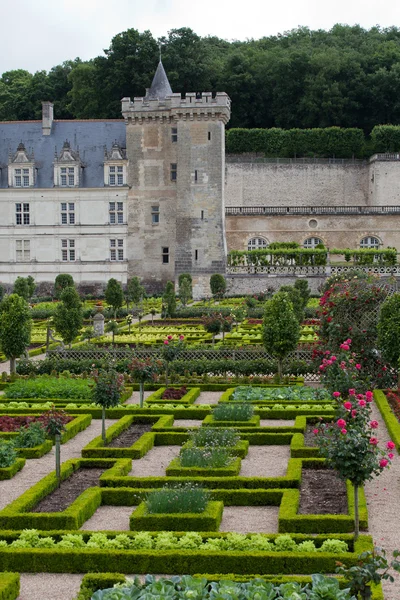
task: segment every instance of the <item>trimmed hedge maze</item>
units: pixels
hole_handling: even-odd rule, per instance
[[[107,417],[117,421],[106,430],[106,444],[96,436],[81,451],[82,458],[68,460],[61,465],[61,483],[67,482],[72,475],[87,469],[101,469],[97,484],[82,492],[62,511],[36,512],[36,506],[58,488],[58,481],[53,471],[0,511],[0,563],[5,571],[22,572],[85,573],[79,599],[91,598],[94,591],[124,581],[123,573],[205,574],[210,581],[234,573],[236,578],[248,579],[256,575],[280,577],[293,574],[333,573],[338,560],[354,566],[360,553],[373,548],[373,538],[363,533],[355,543],[353,534],[354,510],[351,484],[347,484],[347,514],[299,514],[300,488],[303,469],[321,468],[325,460],[318,458],[318,449],[304,445],[305,428],[320,418],[329,420],[333,415],[332,404],[311,398],[294,404],[292,400],[266,402],[254,403],[256,418],[253,423],[224,423],[223,427],[234,427],[241,439],[231,446],[232,461],[224,468],[182,467],[178,456],[170,461],[163,476],[155,475],[150,471],[144,476],[134,475],[136,461],[147,460],[153,450],[164,447],[188,448],[192,446],[190,429],[212,425],[212,406],[194,404],[200,394],[200,388],[191,388],[180,402],[163,403],[162,388],[147,398],[143,410],[131,403],[107,411]],[[209,492],[209,501],[204,513],[148,514],[145,502],[149,492],[163,487],[167,483],[200,485]],[[225,507],[277,507],[276,532],[246,534],[218,531]],[[285,475],[280,476],[240,476],[240,469],[253,446],[287,446],[289,458]],[[132,507],[125,531],[108,530],[106,521],[103,530],[88,531],[79,529],[102,507]],[[69,439],[101,416],[101,410],[90,406],[67,411],[76,418],[66,428]],[[13,600],[18,592],[18,576],[12,573],[0,575],[0,599]],[[128,447],[114,447],[109,445],[136,424],[145,424],[150,428]],[[368,527],[368,515],[365,497],[361,493],[360,522],[363,531]],[[229,402],[234,390],[228,389],[220,398],[221,403]],[[274,419],[294,420],[294,425],[270,424]],[[383,600],[378,587],[374,592],[374,600]],[[189,419],[192,425],[181,425],[181,419]],[[268,427],[262,427],[262,419],[268,419]],[[9,593],[3,596],[3,580]],[[38,531],[26,534],[25,529]]]

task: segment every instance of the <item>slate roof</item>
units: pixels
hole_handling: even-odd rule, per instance
[[[104,145],[109,152],[115,140],[122,148],[126,148],[126,126],[124,120],[114,120],[60,121],[54,120],[52,127],[51,135],[46,136],[42,135],[42,121],[32,121],[0,122],[0,188],[7,188],[7,170],[9,150],[14,154],[19,144],[23,142],[28,153],[34,152],[34,157],[37,173],[36,188],[53,188],[53,165],[55,150],[59,154],[66,139],[70,142],[72,151],[79,150],[80,158],[84,166],[81,184],[83,188],[98,187],[104,187]]]
[[[173,93],[168,79],[164,68],[160,59],[155,75],[150,88],[147,94],[147,99],[156,99],[163,100],[169,95]]]

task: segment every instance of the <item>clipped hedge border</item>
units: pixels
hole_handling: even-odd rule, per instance
[[[260,415],[255,415],[246,421],[229,421],[215,420],[213,414],[206,416],[203,422],[203,426],[216,427],[234,427],[240,431],[243,428],[247,428],[260,427]]]
[[[13,464],[11,466],[7,467],[0,468],[0,481],[12,479],[20,470],[24,467],[26,460],[25,458],[17,458]]]
[[[253,405],[257,405],[261,407],[267,406],[275,404],[299,404],[299,405],[303,402],[306,404],[330,404],[330,401],[317,400],[311,399],[306,401],[304,400],[293,400],[285,399],[281,400],[275,399],[257,399],[249,401],[239,400],[233,400],[232,396],[236,389],[236,387],[243,387],[239,385],[239,386],[228,388],[221,396],[218,403],[244,403]],[[256,387],[266,387],[257,385]],[[280,386],[274,386],[277,387],[282,387]],[[270,388],[273,386],[269,386]]]
[[[206,506],[205,510],[201,513],[185,513],[153,514],[149,513],[145,502],[140,503],[130,518],[130,530],[135,531],[160,531],[164,530],[173,531],[199,531],[203,532],[210,531],[218,531],[222,518],[224,503],[220,501],[209,501]]]
[[[219,468],[214,468],[208,467],[204,468],[198,467],[181,467],[179,457],[172,460],[166,469],[166,473],[167,477],[221,477],[227,477],[238,476],[241,468],[241,459],[238,457],[234,458],[231,464],[225,467]]]
[[[79,529],[84,522],[91,517],[101,504],[101,487],[91,487],[84,491],[64,512],[40,513],[29,512],[41,500],[57,488],[58,484],[55,472],[52,472],[26,491],[0,511],[0,529],[10,528],[14,529],[33,528],[47,530],[56,528],[70,530]],[[124,475],[130,471],[132,462],[128,459],[99,459],[95,460],[71,459],[61,465],[61,481],[66,480],[69,476],[80,468],[89,467],[101,468],[106,467],[110,477]]]
[[[286,490],[283,496],[279,512],[279,525],[278,532],[283,533],[301,532],[304,533],[345,533],[354,531],[354,494],[352,484],[346,480],[347,493],[348,511],[348,515],[336,514],[318,514],[314,515],[298,513],[300,502],[300,493],[298,489]],[[368,512],[364,489],[359,489],[359,507],[360,529],[365,531],[368,527]],[[302,468],[317,468],[324,465],[325,459],[302,459]]]
[[[400,423],[395,414],[394,414],[385,394],[382,390],[375,390],[373,393],[376,404],[379,410],[388,430],[392,440],[396,445],[397,452],[400,453]]]
[[[65,429],[61,436],[61,443],[63,444],[69,441],[79,433],[83,431],[91,424],[92,418],[91,414],[86,414],[82,415],[70,415],[75,417],[71,422],[66,424]]]
[[[0,573],[0,600],[15,600],[18,598],[20,591],[20,577],[19,573],[5,573]]]
[[[178,572],[189,574],[202,572],[207,573],[212,572],[246,574],[258,573],[279,574],[301,573],[305,574],[334,572],[337,560],[353,567],[357,562],[358,553],[373,549],[373,542],[371,536],[360,536],[354,544],[354,552],[334,553],[253,552],[249,553],[221,551],[211,552],[188,550],[141,550],[81,549],[40,549],[0,548],[0,561],[3,568],[24,572],[83,573],[96,571],[105,572],[113,570],[125,573],[156,573],[174,574]],[[207,533],[207,537],[220,534]]]
[[[216,391],[214,392],[224,391],[230,388],[234,385],[238,386],[245,385],[251,385],[248,383],[239,382],[235,384],[230,383],[203,383],[199,382],[194,384],[197,387],[201,389],[201,391]],[[304,385],[304,377],[294,377],[289,384],[279,384],[279,387],[300,386]],[[160,384],[152,383],[144,383],[144,390],[151,391],[159,389]],[[274,383],[256,383],[257,387],[268,388],[273,388],[278,387],[278,384]],[[186,381],[182,380],[177,383],[174,383],[173,386],[182,385],[193,385],[193,381]],[[138,391],[140,388],[139,384],[130,384],[134,391]]]

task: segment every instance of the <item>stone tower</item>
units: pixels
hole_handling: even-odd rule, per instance
[[[149,290],[160,290],[169,279],[173,281],[183,272],[190,272],[193,278],[194,296],[209,293],[208,282],[211,273],[225,273],[226,255],[224,216],[225,143],[225,125],[230,117],[230,100],[226,93],[187,93],[183,99],[180,93],[173,93],[163,66],[160,61],[151,86],[144,97],[122,99],[122,113],[127,126],[126,133],[129,193],[128,200],[128,228],[127,255],[129,262],[129,276],[139,275]]]

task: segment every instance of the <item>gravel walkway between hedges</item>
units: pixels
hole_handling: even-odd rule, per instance
[[[279,446],[267,445],[262,446],[250,445],[246,458],[242,459],[241,468],[239,475],[246,477],[281,477],[286,475],[288,465],[288,461],[290,457],[290,446]]]
[[[224,532],[251,533],[278,533],[278,519],[279,507],[271,506],[226,506],[223,511],[223,515],[219,531]]]
[[[166,468],[172,460],[178,456],[180,451],[181,446],[158,446],[152,448],[145,456],[138,460],[132,460],[132,471],[127,475],[137,477],[161,477],[166,476]]]
[[[79,592],[80,586],[84,574],[66,574],[40,573],[36,574],[26,573],[21,573],[21,585],[20,594],[17,600],[73,600]]]
[[[197,404],[217,404],[222,394],[222,392],[212,392],[202,391],[200,395],[193,404],[199,405]]]
[[[385,470],[381,475],[366,484],[365,489],[367,498],[369,518],[369,532],[373,537],[375,546],[385,549],[388,557],[391,561],[392,553],[395,549],[400,550],[400,523],[399,504],[400,482],[400,457],[395,451],[395,457],[390,468]],[[383,582],[385,600],[400,600],[400,574],[393,573],[395,580],[393,584],[389,582]],[[377,407],[373,403],[372,408],[372,418],[378,421],[379,425],[377,436],[382,448],[390,438],[388,431]]]
[[[295,420],[293,419],[260,419],[260,426],[263,427],[293,427],[295,424]]]
[[[129,519],[136,506],[101,506],[96,511],[94,515],[85,522],[80,529],[87,531],[101,531],[105,530],[114,531],[129,531]]]
[[[126,402],[126,404],[139,404],[140,399],[140,395],[139,391],[133,391],[132,395],[130,397]],[[150,395],[154,393],[153,391],[146,391],[145,389],[144,394],[144,400],[146,400]]]
[[[24,467],[15,477],[10,480],[0,481],[0,509],[2,509],[45,476],[55,469],[55,452],[53,446],[52,450],[47,454],[39,459],[27,459]],[[61,461],[64,462],[69,459],[76,458],[81,458],[81,449],[96,437],[101,434],[101,419],[91,421],[91,425],[65,444],[61,445]],[[106,427],[112,425],[116,420],[106,419]]]

